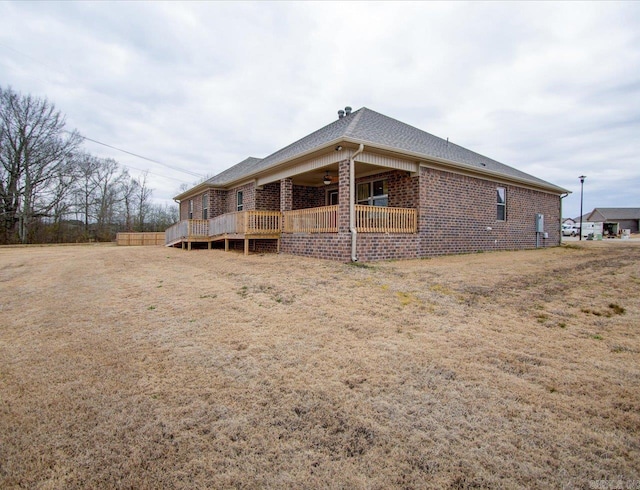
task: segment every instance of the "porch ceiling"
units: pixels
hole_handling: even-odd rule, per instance
[[[313,187],[326,187],[323,181],[327,171],[332,178],[332,183],[336,185],[338,174],[338,163],[334,163],[321,168],[315,169],[299,174],[292,176],[292,180],[294,185],[308,186]],[[356,162],[355,168],[356,178],[360,178],[390,170],[392,169],[381,166],[366,163]]]

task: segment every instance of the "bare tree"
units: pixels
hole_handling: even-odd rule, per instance
[[[38,218],[48,216],[65,194],[55,187],[61,183],[58,178],[67,171],[65,167],[83,139],[75,132],[68,133],[64,131],[65,123],[64,116],[47,100],[19,94],[10,89],[0,89],[0,215],[2,223],[2,233],[0,240],[4,243],[17,240],[23,243],[29,242],[30,229]],[[69,183],[63,179],[62,183]]]
[[[145,221],[150,209],[150,200],[153,190],[148,187],[147,180],[148,173],[144,172],[142,176],[137,181],[138,183],[136,196],[137,202],[137,209],[138,213],[137,218],[138,231],[143,232],[145,231]]]
[[[122,190],[122,197],[124,217],[124,231],[130,232],[134,230],[134,216],[135,212],[136,196],[138,192],[139,183],[136,179],[130,178],[124,181],[121,188]]]
[[[77,155],[76,162],[78,175],[74,191],[76,211],[79,219],[83,220],[85,238],[89,238],[89,225],[92,220],[92,214],[97,196],[97,190],[100,185],[96,176],[101,165],[100,159],[87,153],[83,153]]]
[[[148,222],[149,222],[149,231],[164,231],[172,225],[178,222],[179,216],[178,205],[173,205],[151,204],[150,207]]]
[[[107,241],[112,239],[115,232],[116,217],[118,213],[117,207],[122,201],[122,185],[130,178],[126,170],[119,172],[119,164],[113,159],[107,159],[99,159],[100,164],[92,179],[95,186],[95,198],[92,215],[95,220],[96,234],[96,239],[102,241]]]

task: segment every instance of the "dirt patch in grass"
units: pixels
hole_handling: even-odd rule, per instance
[[[520,252],[503,252],[381,263],[369,268],[283,255],[242,255],[219,251],[107,246],[0,249],[0,488],[264,488],[593,488],[603,480],[638,484],[640,475],[640,249],[633,242],[624,247],[582,246]]]

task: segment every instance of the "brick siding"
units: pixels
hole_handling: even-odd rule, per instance
[[[419,232],[421,236],[420,256],[477,252],[481,251],[536,248],[535,213],[542,213],[545,217],[545,231],[550,235],[547,240],[540,239],[540,246],[555,246],[560,244],[560,196],[501,183],[422,167],[419,175],[420,185]],[[496,220],[496,187],[504,187],[506,191],[506,221]]]
[[[326,205],[326,191],[324,187],[314,187],[295,185],[293,187],[293,210],[318,207]]]
[[[250,181],[250,183],[228,190],[226,194],[226,203],[227,207],[226,212],[229,213],[238,211],[237,206],[237,193],[242,190],[243,194],[243,210],[256,210],[256,188],[254,183]]]
[[[356,183],[384,179],[388,182],[389,207],[418,208],[418,234],[382,234],[360,233],[357,237],[357,256],[360,261],[410,258],[497,250],[530,249],[536,247],[535,215],[541,212],[544,216],[544,227],[549,239],[538,238],[540,248],[560,245],[560,196],[491,180],[422,167],[417,175],[395,170],[357,179]],[[286,210],[325,206],[327,187],[312,187],[293,185],[291,177],[258,189],[251,183],[227,191],[208,189],[210,217],[237,210],[236,195],[239,190],[243,191],[244,209]],[[284,253],[348,262],[351,256],[351,235],[349,229],[349,205],[347,197],[349,190],[349,159],[338,163],[339,183],[339,203],[338,233],[282,234],[280,250]],[[496,187],[506,188],[506,221],[497,221]],[[276,252],[276,240],[256,240],[251,242],[251,250],[257,252]],[[202,194],[193,198],[193,219],[202,217]],[[180,203],[180,219],[187,219],[189,199]]]
[[[261,189],[255,189],[255,209],[260,210],[280,210],[280,182],[275,182],[264,185]]]

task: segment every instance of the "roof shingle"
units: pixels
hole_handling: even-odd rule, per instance
[[[216,186],[225,186],[263,171],[341,138],[347,138],[371,146],[381,146],[422,156],[426,160],[433,158],[441,159],[456,164],[467,165],[479,169],[526,181],[562,192],[567,191],[545,181],[467,149],[414,127],[364,107],[345,116],[262,159],[250,157],[210,179],[205,183]]]

